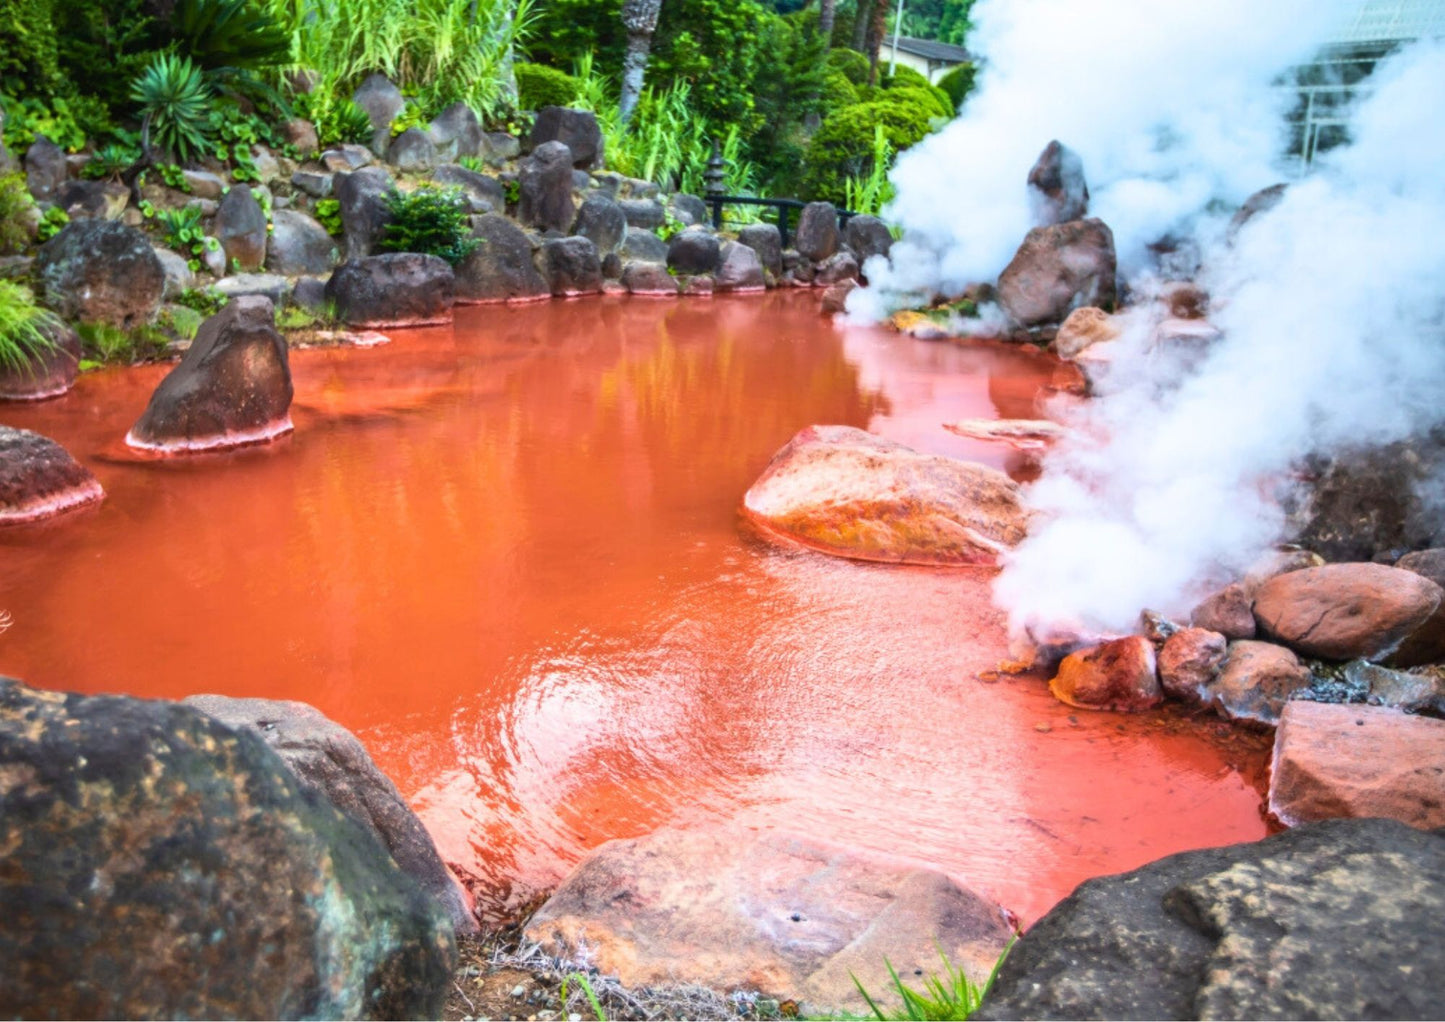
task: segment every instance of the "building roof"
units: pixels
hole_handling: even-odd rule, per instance
[[[965,63],[973,61],[973,57],[964,47],[932,40],[901,36],[897,42],[897,51],[907,53],[929,60],[953,63]],[[890,35],[883,40],[884,45],[892,46],[894,38]]]
[[[1338,31],[1333,34],[1331,42],[1342,44],[1356,44],[1401,41],[1445,36],[1445,0],[1365,0],[1353,14],[1343,21]]]

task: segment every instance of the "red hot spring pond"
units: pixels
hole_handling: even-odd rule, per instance
[[[1006,652],[1002,615],[989,604],[990,571],[887,567],[774,547],[749,534],[737,515],[742,495],[778,448],[809,423],[853,424],[921,449],[1028,472],[1021,456],[941,429],[959,417],[1033,417],[1053,359],[1013,348],[926,343],[875,329],[832,327],[809,294],[673,302],[615,298],[459,310],[455,326],[395,332],[384,347],[293,351],[295,434],[263,448],[175,459],[141,459],[121,443],[168,365],[87,373],[64,399],[0,409],[0,421],[57,438],[101,479],[106,502],[46,525],[0,530],[0,607],[13,621],[0,638],[0,671],[41,687],[171,698],[206,692],[307,701],[357,733],[406,795],[492,917],[553,885],[593,846],[660,827],[730,818],[758,828],[781,828],[938,866],[1032,922],[1086,877],[1127,870],[1166,853],[1263,837],[1260,743],[1225,740],[1218,726],[1165,713],[1129,717],[1072,710],[1054,701],[1039,678],[979,680]]]

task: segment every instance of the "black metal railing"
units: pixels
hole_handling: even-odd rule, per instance
[[[747,196],[730,196],[708,194],[704,200],[711,208],[712,227],[719,230],[723,224],[723,207],[731,205],[749,205],[771,207],[777,211],[777,225],[780,231],[782,246],[786,249],[790,243],[790,232],[789,223],[792,211],[804,209],[808,203],[795,199],[762,198]],[[845,210],[836,210],[840,228],[846,225],[849,219],[860,214],[855,211]]]

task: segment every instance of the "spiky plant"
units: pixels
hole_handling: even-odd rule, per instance
[[[52,313],[37,305],[29,289],[12,281],[0,280],[0,368],[7,372],[25,371],[55,348],[53,333],[60,325],[59,319]]]
[[[145,148],[153,144],[170,151],[181,161],[189,162],[208,150],[210,142],[208,114],[214,93],[201,70],[186,58],[164,53],[157,55],[136,80],[132,88],[132,97],[139,105],[142,118],[142,143]]]

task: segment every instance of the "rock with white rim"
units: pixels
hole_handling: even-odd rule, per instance
[[[100,501],[105,494],[95,477],[55,441],[34,432],[0,425],[0,526],[33,523]]]

